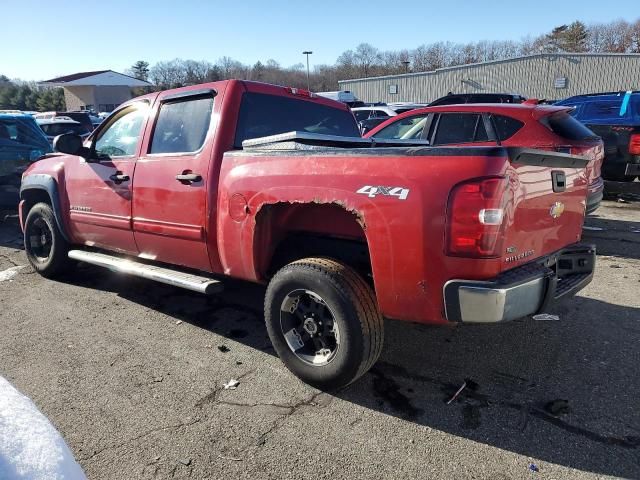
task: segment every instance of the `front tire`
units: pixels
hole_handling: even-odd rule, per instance
[[[25,222],[24,233],[24,245],[27,258],[34,270],[44,277],[53,278],[67,271],[73,262],[68,258],[69,246],[59,229],[51,206],[45,203],[37,203],[30,209]]]
[[[381,352],[383,343],[383,318],[379,311],[373,290],[354,269],[337,261],[325,258],[306,258],[286,265],[271,279],[265,296],[265,317],[268,333],[275,350],[287,368],[306,383],[324,390],[338,389],[352,383],[369,370],[377,360]]]

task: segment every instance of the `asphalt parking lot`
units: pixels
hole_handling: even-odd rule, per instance
[[[640,225],[640,203],[607,202],[588,220],[583,239],[597,244],[599,257],[595,279],[580,295],[550,310],[560,321],[521,320],[500,326],[442,328],[387,322],[385,349],[379,362],[362,380],[340,392],[329,395],[310,388],[289,374],[271,350],[262,319],[262,287],[232,282],[223,295],[209,298],[139,279],[126,278],[86,265],[62,281],[48,281],[33,273],[22,252],[17,218],[9,215],[0,225],[0,272],[19,265],[14,278],[0,282],[0,373],[36,403],[63,435],[90,479],[178,478],[371,478],[599,478],[605,476],[640,478]],[[470,386],[451,405],[445,403],[466,378]],[[222,385],[233,377],[241,382],[236,390],[225,390]]]

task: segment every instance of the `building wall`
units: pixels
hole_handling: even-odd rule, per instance
[[[64,88],[66,108],[69,111],[91,108],[97,112],[102,111],[110,111],[122,103],[132,98],[131,88],[127,86],[68,86]]]
[[[340,89],[352,91],[360,100],[368,102],[382,101],[387,102],[430,102],[450,92],[459,93],[473,93],[492,92],[517,93],[532,98],[559,100],[573,95],[596,92],[640,89],[640,54],[540,54],[521,58],[440,69],[430,72],[340,81]],[[559,79],[566,79],[566,86],[558,88]],[[393,85],[397,85],[397,94],[389,93]]]
[[[74,111],[83,109],[83,106],[95,104],[94,90],[94,86],[73,86],[73,87],[64,87],[65,102],[67,111]]]

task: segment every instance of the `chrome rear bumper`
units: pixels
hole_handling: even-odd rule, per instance
[[[595,245],[576,244],[536,261],[505,272],[492,280],[484,281],[462,280],[451,280],[444,285],[445,314],[448,320],[453,322],[474,323],[494,323],[512,320],[536,313],[545,309],[548,304],[574,294],[592,281],[595,264]]]

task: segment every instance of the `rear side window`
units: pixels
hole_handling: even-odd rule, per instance
[[[358,110],[360,111],[355,111],[353,112],[357,121],[360,121],[365,120],[369,118],[370,112],[369,110]]]
[[[361,137],[356,121],[350,111],[336,108],[316,102],[283,96],[246,92],[243,96],[240,109],[234,144],[235,148],[241,148],[244,140],[279,134],[294,131],[300,131],[319,134],[353,137]]]
[[[153,154],[172,153],[192,153],[198,151],[204,143],[209,128],[214,101],[212,97],[205,97],[161,104],[152,140],[151,148],[149,153]]]
[[[492,115],[492,117],[496,131],[496,135],[500,141],[504,141],[510,138],[521,129],[524,125],[524,123],[514,118],[502,115]]]
[[[481,115],[476,114],[454,113],[441,114],[438,122],[433,145],[439,145],[465,143],[488,141],[488,136]]]
[[[559,112],[544,118],[543,121],[556,135],[568,140],[583,140],[596,137],[593,131],[592,131],[579,121],[574,118],[567,112]]]

